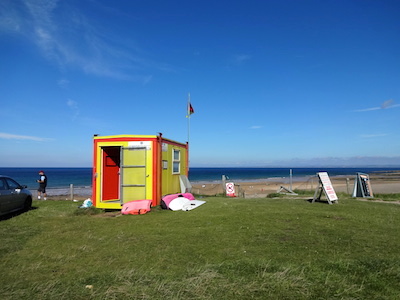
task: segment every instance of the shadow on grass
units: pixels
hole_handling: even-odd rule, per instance
[[[0,217],[0,234],[1,238],[0,249],[0,260],[8,255],[11,255],[15,258],[16,253],[22,249],[24,249],[29,240],[30,240],[40,233],[41,229],[36,226],[32,226],[30,222],[32,215],[24,217],[25,213],[29,212],[31,210],[35,210],[39,207],[33,207],[28,210],[23,210],[11,213]]]
[[[6,215],[0,216],[0,222],[3,221],[5,221],[13,218],[26,213],[32,210],[35,210],[39,208],[37,207],[32,207],[28,210],[21,210],[7,214]]]
[[[326,204],[330,205],[329,204],[328,200],[319,200],[317,199],[313,201],[313,198],[309,198],[311,199],[307,199],[306,201],[312,204],[315,203]],[[336,204],[334,201],[332,204]]]

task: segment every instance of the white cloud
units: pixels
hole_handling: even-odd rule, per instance
[[[379,110],[382,108],[380,107],[371,107],[373,108],[369,108],[363,109],[355,110],[355,112],[361,112],[370,111]]]
[[[392,99],[390,99],[385,101],[380,105],[382,106],[376,107],[367,108],[363,109],[355,110],[355,112],[361,112],[372,111],[376,110],[387,109],[391,108],[398,107],[400,106],[400,104],[395,104],[395,101]]]
[[[21,35],[28,41],[37,45],[44,57],[64,68],[76,68],[88,74],[105,77],[148,83],[151,76],[149,70],[170,71],[174,69],[167,64],[155,62],[145,58],[145,54],[132,41],[108,34],[108,29],[106,25],[94,24],[90,18],[91,16],[68,1],[50,0],[4,0],[5,4],[0,0],[0,31]]]
[[[18,15],[18,11],[12,7],[11,2],[10,0],[2,0],[4,1],[0,1],[0,31],[9,32],[20,32],[22,23],[21,25],[20,19]]]
[[[69,106],[72,111],[73,111],[73,115],[72,119],[74,120],[79,116],[80,112],[78,105],[79,104],[75,101],[70,99],[68,99],[67,104],[68,108]]]
[[[230,65],[235,66],[239,66],[245,64],[245,62],[251,59],[251,56],[246,54],[236,54],[238,55],[233,55],[229,58],[228,63]]]
[[[33,136],[18,135],[5,133],[0,132],[0,139],[5,139],[20,140],[24,140],[41,141],[47,141],[52,139],[46,138],[45,138]]]
[[[72,108],[77,108],[77,102],[73,100],[69,99],[68,98],[67,105]]]
[[[235,55],[234,58],[234,62],[238,63],[236,64],[241,64],[246,61],[250,59],[252,57],[249,55],[245,54],[241,54],[239,55]]]
[[[255,125],[253,126],[251,126],[250,129],[259,129],[263,128],[263,126]]]
[[[391,107],[396,107],[400,106],[400,104],[395,104],[395,101],[393,99],[389,99],[389,100],[384,101],[381,106],[382,109],[393,108]]]
[[[62,88],[67,88],[69,85],[69,80],[65,79],[61,79],[57,81],[58,86]]]

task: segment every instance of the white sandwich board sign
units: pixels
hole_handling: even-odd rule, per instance
[[[371,198],[373,197],[373,193],[368,174],[361,173],[357,173],[356,175],[353,192],[352,197],[356,197]]]
[[[320,172],[316,174],[319,180],[319,184],[316,189],[312,202],[315,202],[315,200],[320,200],[321,196],[322,196],[322,192],[324,192],[328,202],[330,205],[334,201],[338,202],[338,198],[333,187],[328,174],[327,172]]]

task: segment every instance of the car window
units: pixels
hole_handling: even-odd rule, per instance
[[[6,183],[4,179],[0,178],[0,190],[6,190],[7,188]]]
[[[13,189],[20,188],[20,185],[16,182],[14,180],[7,178],[6,177],[7,184],[8,182],[9,189]]]

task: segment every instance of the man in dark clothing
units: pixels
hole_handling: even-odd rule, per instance
[[[36,181],[39,183],[38,194],[38,199],[41,199],[41,195],[43,194],[44,200],[47,200],[46,188],[47,184],[47,177],[44,173],[44,171],[39,171],[39,174],[40,178]]]

